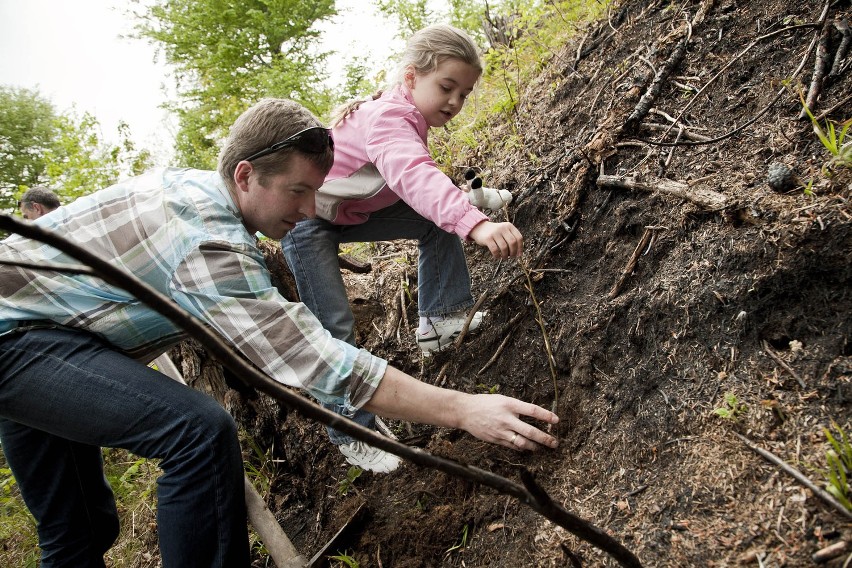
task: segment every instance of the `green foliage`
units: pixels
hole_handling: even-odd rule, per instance
[[[713,413],[724,419],[736,421],[739,417],[747,412],[747,405],[740,401],[734,394],[729,392],[724,395],[724,406],[714,409]]]
[[[38,566],[39,552],[37,546],[37,537],[35,520],[26,508],[21,498],[15,480],[6,464],[2,451],[0,451],[0,542],[4,543],[0,548],[0,566],[19,566],[29,568]]]
[[[63,202],[68,202],[80,196],[110,185],[122,176],[135,174],[150,166],[151,156],[147,150],[137,150],[130,137],[129,129],[125,123],[119,126],[120,144],[116,146],[103,141],[98,121],[88,113],[79,116],[72,111],[61,113],[37,91],[0,87],[0,204],[0,210],[11,211],[15,209],[18,196],[33,185],[45,185],[55,190]]]
[[[399,23],[400,29],[400,36],[406,38],[415,32],[429,25],[437,22],[434,11],[430,9],[429,5],[434,3],[427,0],[379,0],[377,5],[380,11],[389,17],[396,18]]]
[[[264,97],[286,97],[298,101],[318,115],[324,115],[332,104],[332,95],[321,83],[327,54],[319,51],[316,24],[336,14],[333,0],[176,0],[157,0],[153,5],[134,0],[137,6],[138,34],[161,46],[167,60],[176,70],[179,102],[170,107],[178,115],[180,130],[177,136],[176,151],[179,161],[184,165],[209,168],[214,164],[219,143],[226,136],[228,127],[243,110]]]
[[[445,551],[445,554],[448,555],[455,551],[460,551],[466,547],[468,543],[469,533],[469,525],[465,524],[462,529],[462,530],[459,542]]]
[[[20,189],[37,185],[45,179],[44,153],[50,148],[57,129],[56,121],[57,115],[56,110],[50,102],[39,95],[36,91],[2,86],[0,90],[0,208],[7,209],[14,206],[14,196]]]
[[[832,428],[835,432],[834,436],[829,428],[822,429],[831,447],[826,453],[827,469],[823,472],[826,480],[826,490],[848,509],[852,511],[852,488],[850,488],[850,476],[852,476],[852,445],[845,431],[836,423],[832,421]]]
[[[852,142],[845,141],[846,134],[852,123],[852,118],[838,124],[840,130],[839,135],[833,122],[826,120],[824,126],[820,125],[818,121],[809,108],[805,101],[803,92],[799,88],[799,97],[804,110],[811,121],[814,132],[823,146],[832,156],[822,167],[822,174],[830,175],[831,170],[838,167],[847,168],[852,168]],[[805,189],[808,194],[812,182]]]
[[[359,466],[351,466],[347,471],[346,477],[339,482],[337,492],[341,495],[345,495],[349,493],[349,491],[355,488],[354,484],[357,479],[364,472]]]
[[[251,451],[244,461],[244,467],[247,475],[261,494],[267,494],[272,486],[274,481],[278,474],[276,464],[272,457],[272,449],[270,448],[265,450],[249,435],[245,433],[242,437],[243,443],[248,445]]]

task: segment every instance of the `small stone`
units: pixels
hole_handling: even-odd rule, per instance
[[[774,162],[769,165],[767,179],[769,185],[774,191],[781,192],[789,191],[795,188],[797,184],[797,180],[795,175],[787,165],[781,162]]]

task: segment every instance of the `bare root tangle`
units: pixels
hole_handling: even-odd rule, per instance
[[[696,146],[714,144],[729,138],[751,126],[771,109],[780,99],[787,87],[782,86],[771,101],[756,115],[738,127],[722,135],[703,141],[689,141],[669,142],[641,140],[649,144],[660,146]],[[737,59],[753,46],[759,40],[793,28],[812,27],[824,23],[830,3],[826,3],[818,24],[810,24],[799,26],[793,26],[762,36],[756,40],[730,62],[707,83],[686,106],[675,119],[669,130],[678,122],[700,93]],[[790,77],[792,79],[796,78],[802,71],[813,50],[818,38],[815,35],[800,64]],[[662,141],[668,130],[660,137]]]
[[[727,63],[712,77],[708,81],[690,100],[673,121],[673,125],[678,123],[688,110],[698,99],[700,95],[704,92],[732,65],[761,41],[765,40],[785,32],[805,27],[809,28],[817,26],[821,27],[824,22],[831,2],[827,1],[825,6],[816,24],[806,24],[787,27],[764,35],[757,38]],[[695,145],[718,142],[734,134],[730,133],[706,142],[691,143],[687,142],[680,142],[679,145]],[[813,48],[813,42],[812,42],[800,67],[793,75],[792,78],[796,77],[803,67]],[[757,116],[761,116],[772,107],[780,96],[782,89],[777,97]],[[668,131],[665,131],[656,144],[663,145],[668,145],[662,142]],[[737,132],[754,122],[757,118],[742,126],[732,132]]]
[[[5,214],[0,214],[0,229],[46,243],[94,269],[105,282],[123,289],[174,323],[201,344],[240,380],[311,419],[344,432],[356,439],[404,458],[413,463],[481,484],[513,497],[555,523],[610,555],[625,567],[640,567],[641,563],[633,553],[599,528],[576,516],[554,501],[532,479],[532,475],[524,470],[520,471],[526,487],[499,475],[449,459],[435,456],[425,451],[407,446],[360,425],[314,403],[267,376],[247,363],[217,335],[171,300],[141,280],[74,243],[53,232]]]

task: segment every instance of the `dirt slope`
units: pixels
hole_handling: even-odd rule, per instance
[[[834,420],[851,432],[852,349],[851,345],[852,176],[847,168],[829,178],[819,171],[829,156],[800,114],[798,97],[782,83],[803,67],[793,82],[809,86],[815,65],[811,41],[820,36],[821,2],[719,0],[681,3],[626,1],[556,54],[537,81],[525,87],[513,125],[495,125],[491,146],[459,159],[458,179],[467,163],[485,167],[487,184],[511,189],[517,197],[508,214],[527,238],[526,266],[552,350],[556,385],[524,271],[516,262],[495,263],[473,248],[468,251],[475,292],[489,313],[485,332],[422,364],[408,335],[417,312],[406,290],[416,290],[413,250],[399,245],[384,246],[376,256],[408,255],[410,263],[377,259],[370,274],[349,276],[363,343],[424,380],[475,392],[493,389],[557,409],[561,448],[528,456],[489,446],[459,432],[391,423],[402,440],[518,480],[518,468],[528,468],[557,501],[623,542],[648,566],[811,566],[814,552],[852,536],[851,523],[782,471],[747,449],[734,433],[741,433],[819,482],[827,447],[821,428]],[[568,566],[574,557],[585,566],[615,565],[608,557],[504,495],[410,465],[388,476],[362,475],[345,495],[339,489],[347,469],[317,429],[292,413],[274,451],[281,460],[272,490],[279,518],[299,548],[313,555],[362,503],[365,517],[352,526],[362,532],[344,543],[361,566]],[[815,109],[838,121],[852,117],[852,80],[847,66],[827,81]],[[767,170],[774,161],[786,164],[805,183],[813,179],[812,196],[797,187],[779,193],[767,185]],[[670,62],[672,68],[648,114],[635,124],[627,123],[641,97]],[[692,143],[744,128],[719,142],[671,147],[649,145],[687,108],[665,140]],[[627,179],[664,189],[663,179],[677,182],[682,196],[613,186]],[[743,406],[732,420],[714,414],[730,393]],[[848,1],[834,3],[826,16],[828,23],[852,15]],[[839,45],[840,33],[830,24],[826,37],[830,57]],[[514,151],[501,144],[519,135]],[[827,564],[841,566],[846,555]]]

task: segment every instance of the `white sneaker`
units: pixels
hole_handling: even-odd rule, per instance
[[[460,312],[456,314],[444,317],[442,320],[431,323],[431,328],[426,334],[415,332],[417,342],[423,354],[427,356],[434,352],[438,351],[451,344],[457,338],[461,331],[467,318],[467,313]],[[476,312],[471,320],[468,329],[469,332],[476,330],[480,325],[486,312]]]
[[[339,450],[346,458],[347,462],[360,468],[378,473],[386,473],[396,470],[400,464],[400,458],[395,455],[375,447],[369,445],[361,441],[356,440],[348,444],[338,445]]]

